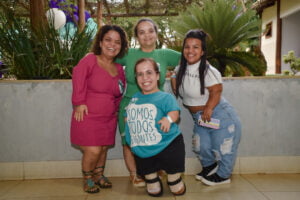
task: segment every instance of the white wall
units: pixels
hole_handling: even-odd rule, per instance
[[[266,28],[266,24],[272,23],[272,36],[268,38],[267,39],[265,35],[261,37],[261,49],[264,55],[267,62],[267,69],[266,74],[275,74],[276,66],[276,46],[277,28],[276,9],[276,3],[274,6],[266,8],[263,12],[262,15],[262,28],[263,32]]]
[[[293,50],[295,53],[295,57],[300,57],[300,10],[297,11],[297,12],[284,17],[282,20],[282,48],[281,50],[282,56],[288,54],[289,51]],[[290,65],[289,64],[285,64],[283,59],[281,60],[282,66],[282,71],[288,70],[291,71],[290,69]]]

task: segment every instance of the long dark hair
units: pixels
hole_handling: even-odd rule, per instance
[[[97,34],[94,40],[93,46],[91,52],[92,52],[96,55],[100,55],[102,52],[102,50],[100,46],[100,41],[103,41],[103,39],[106,33],[107,33],[111,30],[118,32],[120,36],[121,40],[121,49],[117,56],[114,58],[121,58],[127,53],[128,49],[128,44],[127,35],[126,33],[120,26],[116,25],[104,25],[99,29]]]
[[[204,94],[205,83],[204,80],[205,75],[208,68],[206,50],[206,38],[207,34],[204,31],[197,29],[193,30],[188,31],[184,39],[183,46],[181,54],[181,59],[180,63],[179,70],[176,76],[176,97],[180,96],[179,95],[179,88],[181,85],[183,81],[187,66],[187,61],[185,57],[184,56],[184,52],[183,54],[185,44],[187,39],[189,38],[193,38],[201,40],[203,54],[200,59],[201,61],[199,65],[199,76],[201,88],[200,89],[200,94]]]

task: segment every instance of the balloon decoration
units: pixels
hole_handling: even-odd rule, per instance
[[[57,8],[53,8],[49,9],[46,13],[46,16],[49,23],[53,25],[56,30],[57,30],[62,27],[66,24],[66,16],[63,11],[62,11]]]
[[[65,16],[66,20],[66,21],[62,27],[61,25],[58,29],[61,38],[73,37],[77,30],[77,26],[79,18],[79,11],[78,7],[72,4],[68,5],[66,5],[65,0],[50,0],[49,3],[50,10],[52,9],[56,9],[63,12]],[[86,32],[90,32],[93,31],[91,40],[95,36],[98,28],[97,25],[91,17],[92,16],[88,13],[90,12],[85,11],[85,19],[87,28],[85,30]],[[57,18],[58,22],[57,23],[61,22],[59,17]],[[54,20],[54,26],[55,24],[56,20],[55,22]],[[72,12],[69,11],[72,10]]]

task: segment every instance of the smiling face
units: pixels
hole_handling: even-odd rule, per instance
[[[150,94],[159,91],[158,84],[159,77],[159,73],[155,71],[155,69],[153,63],[149,61],[146,60],[141,62],[136,65],[136,76],[137,82],[142,91],[143,94]]]
[[[156,28],[155,30],[154,24],[148,21],[142,21],[144,22],[140,22],[137,27],[137,39],[142,49],[145,48],[147,49],[151,48],[155,49],[156,45],[156,41],[158,36],[157,35]]]
[[[121,49],[121,38],[118,32],[113,30],[109,30],[104,36],[102,41],[100,41],[101,53],[102,54],[108,57],[115,58],[119,53]]]
[[[204,51],[202,49],[202,44],[201,40],[194,38],[187,38],[185,42],[184,47],[183,54],[189,65],[194,64],[200,60],[202,55],[204,54]]]

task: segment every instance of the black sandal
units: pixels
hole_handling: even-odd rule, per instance
[[[173,195],[177,196],[184,195],[186,191],[186,187],[185,183],[183,183],[184,185],[182,189],[181,189],[177,192],[173,192],[171,191]],[[168,180],[167,184],[170,186],[173,186],[178,184],[178,183],[182,182],[182,180],[181,175],[177,180],[170,182]]]
[[[82,171],[84,178],[84,188],[83,188],[85,192],[90,193],[98,193],[100,191],[98,187],[95,184],[92,178],[93,174],[93,172],[91,171],[83,171],[82,169]]]
[[[145,179],[145,182],[148,184],[159,182],[160,186],[160,192],[158,193],[153,194],[153,193],[148,192],[148,191],[146,188],[148,195],[149,195],[153,197],[158,197],[162,196],[163,192],[163,186],[161,181],[159,177],[157,177],[153,179],[148,180],[150,179]]]

